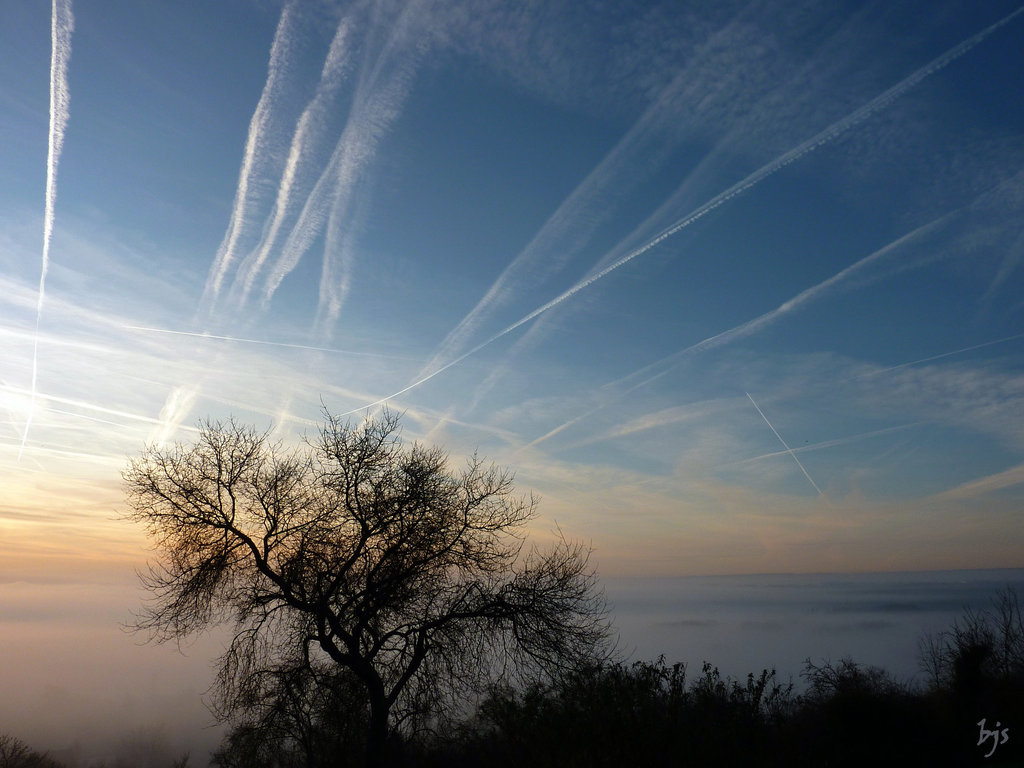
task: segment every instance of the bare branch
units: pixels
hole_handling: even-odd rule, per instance
[[[561,539],[552,550],[522,556],[525,525],[536,516],[536,500],[515,495],[512,474],[472,456],[463,471],[453,471],[440,448],[401,444],[398,415],[389,412],[354,427],[328,414],[317,436],[296,452],[269,443],[265,435],[235,423],[203,423],[196,444],[146,449],[124,472],[131,519],[145,526],[158,556],[141,578],[152,597],[137,625],[158,640],[182,638],[219,623],[232,622],[236,633],[221,659],[215,690],[217,715],[234,719],[251,710],[270,712],[282,696],[298,706],[335,670],[364,693],[370,751],[377,750],[389,727],[413,728],[506,672],[541,670],[550,673],[602,657],[609,632],[605,609],[585,547]]]

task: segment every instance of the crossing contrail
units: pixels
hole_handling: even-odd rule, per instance
[[[811,477],[804,466],[790,447],[774,427],[754,400],[748,391],[746,395],[766,423],[796,463],[810,483],[822,498],[826,496]]]
[[[33,345],[30,405],[18,456],[20,462],[33,419],[36,396],[38,368],[38,346],[39,330],[45,295],[45,283],[49,265],[49,255],[53,229],[58,165],[64,139],[64,134],[69,112],[69,90],[67,73],[71,52],[71,39],[74,23],[70,0],[53,0],[51,20],[51,53],[48,145],[42,262],[37,301],[35,331]]]
[[[815,150],[835,140],[877,112],[887,107],[921,82],[950,64],[1024,12],[1024,5],[1006,16],[938,56],[859,108],[824,129],[787,152],[779,156],[698,207],[645,243],[589,277],[585,278],[554,298],[456,358],[394,393],[375,402],[353,409],[350,413],[379,405],[424,383],[573,296],[666,240],[752,187]]]
[[[816,451],[845,445],[907,429],[918,426],[919,422],[909,423],[880,429],[803,446],[793,449],[793,453]],[[737,466],[750,463],[791,453],[789,450],[784,450],[767,453],[733,462],[724,466]]]

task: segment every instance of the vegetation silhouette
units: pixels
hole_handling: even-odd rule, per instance
[[[398,416],[388,411],[355,427],[326,413],[318,434],[301,448],[288,450],[251,428],[231,422],[203,424],[195,444],[147,448],[124,472],[132,519],[145,526],[158,555],[142,579],[152,598],[136,625],[158,641],[177,640],[217,624],[232,623],[235,636],[221,659],[214,712],[239,727],[231,734],[235,746],[218,756],[221,765],[241,764],[235,754],[254,749],[247,759],[261,761],[277,744],[285,744],[309,764],[385,764],[399,739],[443,726],[472,694],[491,681],[522,676],[552,676],[607,655],[609,626],[586,548],[560,539],[550,551],[524,550],[524,528],[536,515],[536,501],[514,495],[511,474],[473,456],[462,471],[452,471],[442,449],[401,443]],[[345,720],[332,715],[344,703]],[[327,744],[335,754],[322,757]]]
[[[721,676],[718,669],[705,662],[700,675],[688,683],[685,665],[666,661],[600,664],[568,674],[552,684],[535,683],[521,688],[493,686],[470,722],[424,765],[565,766],[862,766],[872,764],[953,766],[987,765],[1024,766],[1024,619],[1017,593],[1009,587],[996,596],[992,611],[968,612],[947,631],[923,640],[920,663],[930,676],[922,687],[895,679],[883,669],[843,659],[836,663],[806,661],[799,694],[792,682],[780,683],[772,669],[739,681]],[[1008,727],[1005,736],[996,723]]]
[[[62,768],[61,765],[44,753],[39,753],[17,738],[8,734],[0,733],[0,768]]]
[[[1024,618],[1017,593],[1009,588],[996,595],[991,611],[967,611],[949,630],[922,639],[920,661],[926,679],[921,685],[895,679],[883,669],[843,659],[836,663],[806,661],[800,683],[779,681],[772,669],[734,681],[706,662],[693,680],[682,663],[600,660],[532,680],[493,680],[462,718],[449,720],[444,730],[395,731],[387,760],[390,765],[417,768],[488,766],[737,766],[861,766],[870,764],[948,766],[1024,766]],[[362,685],[343,666],[326,666],[274,677],[273,696],[255,708],[260,717],[236,722],[212,760],[214,766],[239,768],[303,768],[360,764],[368,708]],[[64,768],[61,764],[8,736],[0,736],[0,768]],[[172,763],[151,764],[149,768],[183,768],[188,758]]]

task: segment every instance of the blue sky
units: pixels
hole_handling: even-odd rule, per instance
[[[516,470],[519,487],[541,497],[540,539],[555,528],[592,543],[600,573],[613,577],[1021,567],[1024,488],[1024,10],[1011,2],[487,2],[363,2],[242,0],[196,3],[59,0],[0,3],[0,582],[14,637],[35,638],[34,622],[58,622],[71,585],[92,595],[96,617],[125,611],[146,542],[122,520],[121,468],[144,444],[190,440],[199,418],[236,416],[291,442],[313,427],[322,406],[357,419],[385,404],[404,413],[405,437],[445,445],[456,459],[475,450]]]
[[[320,406],[358,418],[385,403],[405,413],[406,437],[442,443],[457,456],[476,449],[518,471],[520,485],[543,496],[541,535],[556,521],[571,535],[592,540],[605,567],[617,573],[775,572],[1019,565],[1024,447],[1024,301],[1021,297],[1024,105],[1019,85],[1024,14],[1009,3],[720,3],[370,3],[226,2],[203,8],[60,0],[52,11],[36,4],[6,4],[0,24],[3,47],[0,248],[4,497],[1,516],[20,565],[31,569],[44,554],[138,556],[138,536],[115,519],[123,460],[147,442],[188,440],[199,417],[235,415],[293,440],[315,422]]]

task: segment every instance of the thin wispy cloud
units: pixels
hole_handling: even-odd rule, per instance
[[[190,414],[200,392],[199,386],[177,386],[168,393],[165,403],[160,412],[157,420],[159,424],[151,432],[146,442],[151,445],[163,446],[173,437],[183,422]]]
[[[901,249],[927,234],[937,231],[950,216],[946,216],[916,229],[827,279],[803,291],[774,309],[742,324],[716,334],[646,366],[603,387],[599,404],[568,420],[525,445],[521,450],[532,448],[592,416],[613,402],[653,383],[668,373],[672,367],[688,356],[736,341],[754,334],[812,302],[821,299],[855,279],[866,281],[865,273],[875,264],[895,255],[901,255]],[[492,372],[478,391],[477,396],[497,374]]]
[[[628,131],[558,207],[524,248],[516,255],[477,303],[448,334],[415,379],[428,375],[460,353],[468,342],[491,317],[523,290],[535,291],[538,284],[563,269],[572,258],[585,250],[597,228],[621,199],[653,173],[683,137],[666,142],[665,124],[675,111],[672,107],[692,73],[685,68],[652,102]]]
[[[57,193],[57,173],[69,111],[70,93],[68,83],[68,69],[71,53],[71,37],[74,21],[70,0],[53,0],[51,14],[51,48],[49,124],[42,259],[36,308],[35,333],[32,355],[31,400],[18,455],[19,462],[24,451],[34,415],[38,373],[38,334],[43,311],[46,281],[49,266]]]
[[[1019,464],[1003,471],[964,483],[934,496],[933,500],[965,499],[988,494],[1019,485],[1024,484],[1024,464]]]
[[[939,370],[928,370],[906,382],[892,382],[880,390],[862,388],[861,382],[926,363],[945,359],[1022,339],[1024,334],[1017,334],[889,366],[871,366],[865,372],[863,363],[829,361],[827,368],[800,373],[799,388],[788,393],[803,398],[841,390],[864,414],[887,419],[914,413],[926,421],[934,422],[934,414],[929,414],[928,402],[942,403],[938,408],[951,421],[966,427],[991,429],[994,425],[980,420],[977,404],[978,390],[993,392],[993,403],[984,405],[981,410],[1011,431],[1011,435],[995,430],[1001,439],[1013,443],[1014,421],[1000,416],[1006,408],[997,408],[995,403],[1004,403],[1011,395],[1013,383],[995,375],[977,380],[982,371],[944,373]],[[635,417],[603,431],[593,433],[560,446],[561,452],[701,419],[719,419],[732,401],[715,399],[661,409]],[[602,387],[594,396],[598,403],[517,449],[519,455],[579,425],[583,425],[616,402],[625,402],[629,396],[666,374],[667,370],[636,380],[653,368],[654,364]],[[884,428],[795,448],[794,452],[839,446],[854,441],[904,430],[925,422],[915,421],[910,424]],[[720,466],[731,466],[782,454],[774,453],[725,463]]]
[[[74,398],[69,398],[46,392],[38,393],[39,398],[49,402],[59,403],[92,412],[99,413],[148,424],[161,426],[165,423],[164,419],[151,417]],[[29,395],[29,390],[13,386],[0,385],[0,390],[17,395]]]
[[[823,146],[830,143],[878,112],[884,109],[927,78],[936,73],[969,51],[1024,11],[1022,7],[947,51],[862,106],[795,147],[766,164],[671,225],[644,244],[588,277],[494,336],[483,345],[489,344],[578,293],[671,237],[721,206],[755,186],[784,168]]]
[[[860,287],[880,280],[889,274],[870,271],[885,261],[903,259],[907,248],[927,236],[940,232],[954,215],[954,211],[913,230],[824,280],[802,291],[773,309],[743,323],[708,337],[644,367],[615,383],[619,384],[632,380],[636,381],[622,394],[627,394],[651,384],[669,372],[673,366],[690,355],[711,350],[756,334],[814,302],[822,300],[840,290],[848,290],[853,283]],[[938,252],[929,252],[916,266],[938,257]]]
[[[694,51],[693,62],[683,67],[653,96],[641,115],[615,145],[561,204],[529,242],[512,260],[473,308],[448,334],[415,379],[427,376],[461,353],[483,325],[522,291],[534,293],[542,282],[565,268],[572,258],[584,252],[598,228],[620,202],[658,170],[688,135],[687,131],[669,130],[670,125],[681,122],[682,107],[714,100],[709,93],[696,93],[701,88],[721,88],[721,72],[711,73],[706,68],[721,65],[720,58],[729,43],[744,39],[743,24],[734,20],[715,33]],[[493,379],[502,375],[497,369],[479,389],[484,390]],[[631,237],[642,237],[635,231]]]

